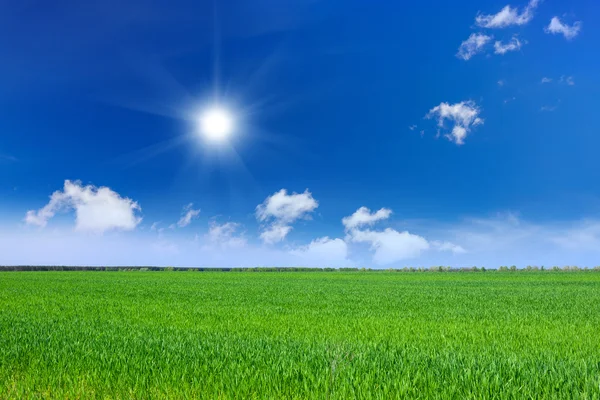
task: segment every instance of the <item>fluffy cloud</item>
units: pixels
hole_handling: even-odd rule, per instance
[[[462,254],[466,253],[466,251],[462,246],[454,244],[454,243],[446,241],[433,241],[429,243],[433,246],[431,247],[440,251],[449,251],[453,253],[454,254]]]
[[[519,13],[517,8],[514,8],[509,5],[505,6],[502,10],[495,14],[481,15],[482,14],[476,16],[475,21],[477,26],[485,28],[504,28],[513,25],[521,26],[530,22],[533,17],[533,12],[540,2],[539,0],[531,0],[521,13]]]
[[[212,246],[216,246],[222,248],[240,248],[246,246],[247,240],[242,236],[236,236],[236,233],[240,226],[240,224],[232,222],[228,222],[223,224],[219,224],[213,221],[210,225],[208,234],[206,236],[211,247]]]
[[[370,209],[363,206],[351,215],[342,219],[343,226],[348,230],[356,228],[367,225],[372,225],[376,222],[389,218],[393,212],[390,209],[382,208],[376,212],[372,213]]]
[[[314,240],[309,244],[293,250],[290,253],[303,259],[310,263],[316,262],[320,265],[324,265],[335,266],[347,264],[348,247],[346,242],[339,238],[331,239],[328,237],[323,237]]]
[[[369,243],[374,253],[373,260],[376,264],[383,265],[390,264],[405,259],[418,257],[422,251],[428,250],[430,246],[426,239],[420,236],[412,234],[406,231],[401,232],[388,228],[382,231],[364,230],[352,230],[349,235],[349,239],[354,242],[362,242]]]
[[[48,204],[37,211],[31,210],[26,213],[25,223],[44,227],[47,223],[57,212],[75,210],[76,216],[76,230],[102,233],[109,230],[132,230],[141,222],[141,218],[135,213],[142,210],[136,201],[121,196],[107,187],[97,187],[90,185],[84,186],[78,181],[72,182],[66,179],[63,189],[53,193]]]
[[[193,209],[193,203],[189,203],[188,205],[184,207],[181,217],[177,223],[177,226],[181,227],[185,227],[189,225],[192,221],[192,220],[197,218],[198,217],[200,213],[200,209]]]
[[[456,56],[466,61],[468,60],[478,53],[484,50],[485,46],[493,39],[493,37],[480,33],[474,33],[469,36],[469,38],[462,42],[457,52]]]
[[[496,41],[494,44],[494,53],[497,54],[503,55],[508,52],[521,50],[522,45],[527,42],[520,42],[517,36],[513,36],[512,39],[505,44],[500,41]]]
[[[562,23],[558,17],[553,17],[551,20],[549,25],[545,28],[545,32],[551,34],[563,34],[566,39],[570,40],[576,37],[579,33],[581,29],[582,24],[579,20],[570,26],[568,24]]]
[[[342,218],[342,222],[345,227],[347,233],[346,240],[350,242],[362,243],[366,243],[370,244],[370,249],[374,251],[373,260],[376,264],[382,265],[389,264],[405,259],[419,256],[422,251],[429,249],[429,243],[422,237],[405,232],[399,232],[393,229],[389,228],[382,231],[377,231],[369,229],[360,229],[366,226],[370,226],[379,221],[389,218],[392,213],[389,209],[383,208],[373,213],[366,207],[360,207],[357,211],[350,216]]]
[[[296,193],[288,194],[285,188],[266,198],[264,202],[256,207],[256,217],[259,222],[266,224],[263,231],[260,236],[264,242],[270,244],[282,241],[289,233],[292,229],[292,225],[296,220],[309,218],[311,213],[318,207],[318,203],[312,196],[308,189],[301,193]]]
[[[453,125],[452,130],[450,134],[445,135],[449,140],[459,145],[464,144],[464,140],[473,127],[483,124],[484,120],[479,117],[481,111],[473,101],[464,101],[453,105],[443,102],[430,110],[425,118],[438,118],[438,127],[443,128],[445,120],[449,120]]]

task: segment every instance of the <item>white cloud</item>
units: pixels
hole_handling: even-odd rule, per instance
[[[520,41],[517,36],[513,36],[511,40],[505,44],[500,41],[496,41],[494,44],[494,53],[497,54],[503,55],[508,52],[520,50],[522,46],[525,42]]]
[[[559,18],[555,16],[551,20],[549,25],[545,28],[545,32],[551,34],[563,34],[566,39],[570,40],[576,37],[580,32],[582,24],[580,20],[576,22],[570,26],[566,23],[562,23]]]
[[[240,223],[228,222],[223,224],[219,224],[213,221],[212,221],[210,225],[208,234],[206,236],[210,245],[222,248],[240,248],[246,246],[247,240],[242,236],[236,236],[236,233],[240,226]]]
[[[354,242],[362,242],[369,243],[374,253],[373,260],[376,264],[383,265],[390,264],[405,259],[418,257],[423,251],[428,250],[430,246],[426,239],[420,236],[412,234],[406,231],[401,232],[388,228],[383,231],[363,230],[352,230],[349,235],[349,239]]]
[[[182,216],[181,217],[177,223],[177,226],[181,227],[185,227],[189,225],[192,221],[192,220],[197,218],[198,217],[200,213],[200,209],[193,209],[193,203],[189,203],[188,205],[183,208]],[[172,228],[174,228],[174,225],[171,225]]]
[[[432,247],[433,248],[440,251],[449,251],[453,253],[454,254],[462,254],[466,253],[466,251],[462,246],[454,244],[454,243],[446,241],[431,241],[430,243]]]
[[[282,189],[269,197],[261,204],[256,207],[256,217],[258,221],[266,224],[263,231],[260,236],[265,243],[272,244],[283,240],[289,233],[292,229],[292,225],[296,220],[309,218],[311,213],[318,207],[318,203],[312,196],[308,189],[301,193],[293,193],[288,195],[286,189]]]
[[[481,111],[477,105],[472,101],[465,101],[451,105],[444,102],[430,110],[425,118],[438,118],[438,127],[443,128],[445,120],[449,120],[453,125],[452,130],[450,134],[445,135],[449,140],[459,145],[463,144],[466,137],[470,132],[473,127],[483,124],[484,120],[479,117]]]
[[[422,251],[429,249],[429,243],[423,237],[406,232],[399,232],[393,229],[389,228],[382,231],[377,231],[369,229],[360,229],[367,226],[371,226],[377,222],[389,218],[392,213],[390,209],[383,208],[373,213],[368,208],[363,206],[350,216],[342,218],[342,222],[347,232],[346,241],[358,243],[366,243],[370,244],[370,249],[374,251],[373,258],[373,262],[380,265],[390,264],[404,259],[418,257]]]
[[[350,216],[342,218],[342,222],[346,229],[348,230],[364,226],[372,225],[376,222],[389,218],[392,213],[391,209],[382,208],[376,212],[372,213],[370,209],[365,206],[361,207],[355,212]]]
[[[331,239],[328,237],[323,237],[314,240],[309,244],[290,251],[291,254],[306,260],[311,264],[314,262],[324,266],[335,266],[347,264],[348,247],[346,242],[339,238]]]
[[[551,83],[553,81],[552,78],[544,77],[541,79],[541,83],[543,84],[547,83]]]
[[[141,218],[135,213],[142,210],[136,201],[121,196],[107,187],[97,187],[90,185],[84,186],[78,181],[73,182],[66,180],[62,191],[56,191],[51,195],[49,203],[41,209],[28,211],[25,218],[25,223],[43,227],[47,225],[48,220],[55,216],[56,212],[75,210],[76,214],[76,230],[102,233],[109,230],[132,230],[141,222]]]
[[[521,26],[530,22],[533,17],[533,12],[541,0],[531,0],[521,13],[519,13],[517,8],[514,8],[509,5],[505,6],[502,10],[495,14],[482,15],[480,14],[476,16],[475,20],[477,26],[485,28],[504,28],[513,25]]]
[[[275,224],[267,227],[261,232],[260,237],[264,243],[268,244],[272,244],[280,242],[284,240],[293,228],[289,225],[283,225]]]
[[[507,83],[503,80],[498,80],[497,82],[498,86],[502,86],[501,87],[505,85]]]
[[[559,83],[564,83],[570,86],[574,86],[575,85],[574,80],[572,76],[563,76],[565,75],[561,76]]]
[[[457,52],[456,56],[466,61],[468,60],[478,53],[480,53],[485,47],[494,37],[479,33],[472,33],[468,39],[462,42]]]
[[[414,130],[417,128],[417,125],[416,125],[412,124],[414,125],[409,126],[409,130],[413,131]]]

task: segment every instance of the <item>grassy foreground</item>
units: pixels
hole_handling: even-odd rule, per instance
[[[539,398],[600,399],[600,274],[596,273],[359,273],[292,273],[92,272],[8,272],[0,274],[0,398],[271,398],[379,398]]]

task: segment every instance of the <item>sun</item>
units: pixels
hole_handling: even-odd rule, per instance
[[[226,140],[230,136],[234,129],[234,120],[232,114],[226,109],[219,107],[211,107],[201,113],[199,120],[199,128],[201,133],[210,141],[221,142]]]

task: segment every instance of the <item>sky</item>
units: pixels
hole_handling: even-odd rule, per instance
[[[27,0],[0,4],[1,63],[0,75],[0,265],[156,265],[220,267],[241,266],[390,267],[421,266],[600,265],[600,179],[597,110],[600,91],[600,4],[593,0],[459,1],[450,8],[439,0],[406,3],[348,0],[162,1],[47,2]],[[212,137],[214,110],[223,116],[227,135]]]

